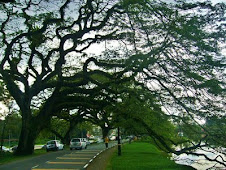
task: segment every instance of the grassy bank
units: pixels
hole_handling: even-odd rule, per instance
[[[154,169],[163,170],[167,170],[171,169],[173,170],[177,169],[177,170],[181,169],[185,170],[189,170],[194,169],[186,166],[176,164],[176,163],[168,158],[166,154],[160,151],[153,145],[149,143],[135,142],[131,144],[126,144],[122,146],[122,156],[118,156],[116,151],[109,163],[107,170],[146,170],[144,169],[150,170]]]

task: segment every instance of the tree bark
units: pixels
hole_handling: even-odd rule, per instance
[[[64,137],[65,144],[69,145],[70,143],[71,137],[71,133],[72,131],[78,123],[80,119],[78,118],[79,119],[74,119],[70,120],[70,124],[69,128],[66,133]]]
[[[53,129],[50,129],[50,133],[51,131],[54,135],[55,134],[56,137],[60,138],[60,139],[64,144],[64,137],[59,133]]]
[[[68,130],[63,139],[64,139],[64,142],[63,140],[64,144],[69,145],[70,143],[71,136],[70,135],[71,130]]]
[[[3,122],[3,126],[2,130],[1,141],[0,151],[3,152],[2,147],[4,144],[4,138],[5,130],[7,122],[6,123],[7,119],[7,117]]]
[[[71,121],[70,119],[70,125],[65,134],[66,135],[62,135],[58,132],[50,127],[50,131],[56,135],[56,136],[60,138],[60,139],[64,144],[69,145],[70,143],[71,137],[71,133],[72,131],[78,123],[80,121],[76,120],[72,119]]]
[[[48,123],[50,123],[50,118],[48,118],[45,116],[39,116],[41,115],[33,117],[31,116],[23,116],[22,121],[22,125],[21,132],[17,149],[15,153],[17,155],[26,155],[33,154],[35,141],[40,132],[45,128]]]
[[[108,137],[108,134],[110,130],[110,128],[108,127],[103,126],[101,127],[102,129],[103,140],[107,135]]]
[[[38,131],[39,128],[35,126],[34,127],[34,123],[36,124],[36,122],[33,122],[33,121],[27,118],[26,120],[23,120],[22,125],[21,132],[19,140],[19,143],[17,149],[15,153],[17,155],[24,155],[33,154],[34,150],[34,146],[35,140],[39,132]]]

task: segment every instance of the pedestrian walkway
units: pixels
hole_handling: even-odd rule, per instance
[[[86,169],[89,170],[106,170],[108,163],[110,160],[113,154],[116,151],[117,147],[115,146],[106,150],[100,154],[90,163]]]

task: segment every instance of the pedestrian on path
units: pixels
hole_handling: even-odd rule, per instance
[[[104,138],[106,148],[108,148],[109,139],[106,135],[105,140]]]

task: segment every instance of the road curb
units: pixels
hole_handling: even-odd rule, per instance
[[[114,144],[116,145],[113,145],[110,147],[104,149],[99,152],[94,156],[93,157],[93,158],[89,160],[89,162],[82,168],[85,169],[86,169],[95,158],[103,152],[116,146],[117,145],[119,144]]]

